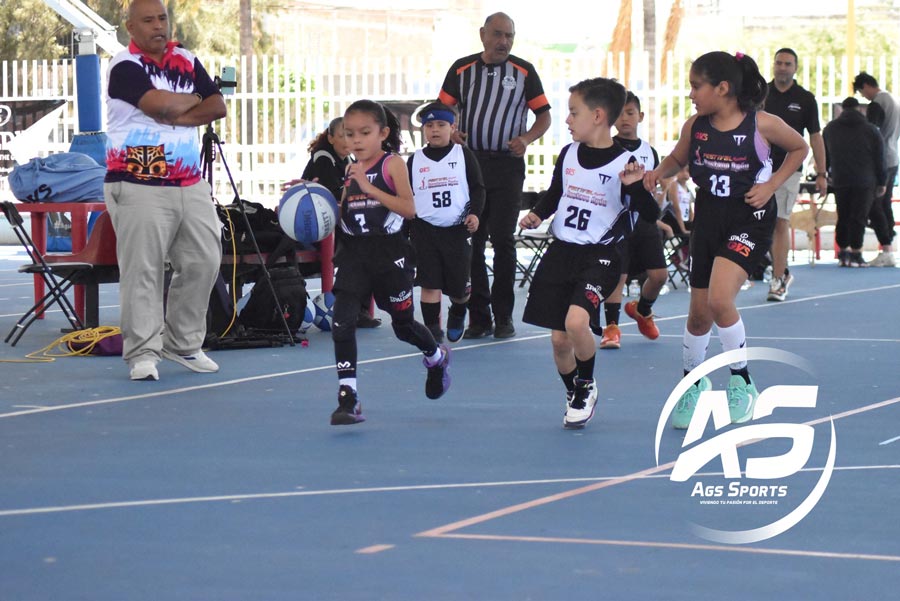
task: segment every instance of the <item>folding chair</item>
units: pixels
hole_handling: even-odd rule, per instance
[[[522,246],[529,251],[530,255],[526,260],[520,259],[517,252],[516,268],[519,275],[519,287],[523,287],[532,280],[534,271],[553,238],[549,228],[553,217],[543,221],[538,228],[530,230],[519,228],[514,237],[517,248]],[[522,193],[521,208],[519,220],[527,214],[538,202],[546,191],[537,192],[527,191]]]
[[[689,251],[689,237],[685,236],[676,236],[669,239],[665,239],[663,243],[664,251],[667,267],[669,281],[676,290],[678,286],[675,279],[680,281],[684,286],[689,286],[689,276],[690,272],[689,265],[690,260]]]
[[[78,271],[70,275],[72,283],[84,286],[84,315],[83,322],[86,327],[97,327],[99,323],[99,284],[119,282],[119,271],[117,257],[117,239],[110,214],[106,211],[99,213],[85,247],[78,252],[66,254],[46,254],[45,261],[56,270],[59,264],[88,264],[91,269]]]
[[[78,262],[56,263],[51,266],[35,248],[32,240],[23,224],[23,219],[13,203],[5,200],[2,204],[2,210],[15,234],[31,259],[31,263],[20,267],[18,272],[40,276],[44,280],[47,292],[15,323],[4,341],[15,346],[30,325],[44,314],[48,306],[57,304],[75,331],[85,328],[69,299],[65,295],[74,283],[71,278],[80,272],[88,271],[92,268],[91,264]]]
[[[531,230],[519,229],[515,236],[516,245],[524,247],[530,251],[530,257],[526,263],[517,256],[517,270],[521,277],[519,287],[523,287],[532,280],[534,271],[548,247],[553,238],[550,231],[551,217],[541,223],[539,227]]]

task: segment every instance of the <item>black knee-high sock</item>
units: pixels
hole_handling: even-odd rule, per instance
[[[620,317],[621,303],[612,303],[606,302],[604,305],[605,317],[607,326],[609,325],[618,324],[619,318]]]
[[[432,326],[436,327],[440,327],[440,320],[441,304],[440,302],[432,303],[428,303],[424,302],[420,302],[420,307],[422,312],[424,325],[430,329]]]
[[[595,354],[592,354],[589,359],[583,360],[576,358],[576,370],[578,375],[578,379],[583,380],[594,380]]]
[[[357,342],[355,337],[345,340],[334,340],[334,351],[338,377],[339,379],[356,378],[357,354]]]
[[[335,360],[339,379],[356,378],[356,371],[358,354],[356,336],[356,321],[360,305],[358,297],[350,293],[344,292],[339,292],[335,295],[332,337],[334,345]]]
[[[558,372],[568,392],[573,392],[575,389],[575,380],[578,373],[577,366],[576,369],[571,372],[567,374],[560,372]]]

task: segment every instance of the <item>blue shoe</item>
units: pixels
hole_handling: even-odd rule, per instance
[[[692,418],[698,400],[701,392],[711,390],[712,387],[711,382],[707,377],[702,377],[699,381],[690,387],[682,396],[678,401],[672,415],[671,424],[674,429],[687,429]]]
[[[331,425],[351,425],[366,421],[361,412],[361,405],[358,400],[356,392],[349,386],[343,385],[339,387],[339,392],[338,396],[339,406],[331,415]]]
[[[759,394],[751,377],[751,383],[747,384],[742,376],[738,375],[732,375],[729,380],[727,387],[727,395],[729,406],[729,410],[732,423],[743,423],[751,419],[755,402]]]
[[[461,316],[454,316],[452,313],[447,316],[447,337],[450,342],[458,342],[463,336],[465,329],[465,315]]]
[[[437,399],[444,395],[450,387],[451,381],[449,370],[450,360],[450,350],[446,345],[440,344],[439,348],[443,355],[441,360],[437,365],[430,366],[427,357],[422,360],[427,369],[427,375],[425,388],[426,396],[430,399]]]

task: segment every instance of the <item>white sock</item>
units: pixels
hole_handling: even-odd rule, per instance
[[[432,367],[439,364],[443,358],[443,354],[439,345],[436,351],[433,355],[429,356],[426,355],[426,360],[429,366]]]
[[[339,378],[339,386],[348,386],[355,392],[357,392],[357,378],[353,377],[354,378]]]
[[[718,333],[723,351],[727,351],[746,348],[745,328],[741,318],[739,317],[738,321],[731,326],[727,327],[718,326]],[[744,368],[747,364],[746,360],[740,362],[730,364],[730,368],[736,370]]]
[[[704,362],[711,334],[711,331],[698,336],[691,334],[685,325],[683,344],[683,367],[686,372],[689,372]]]

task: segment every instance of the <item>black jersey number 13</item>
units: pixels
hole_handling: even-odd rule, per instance
[[[580,209],[577,207],[571,206],[567,208],[568,215],[564,222],[565,226],[581,231],[583,231],[587,229],[591,213],[591,211],[587,209]]]

